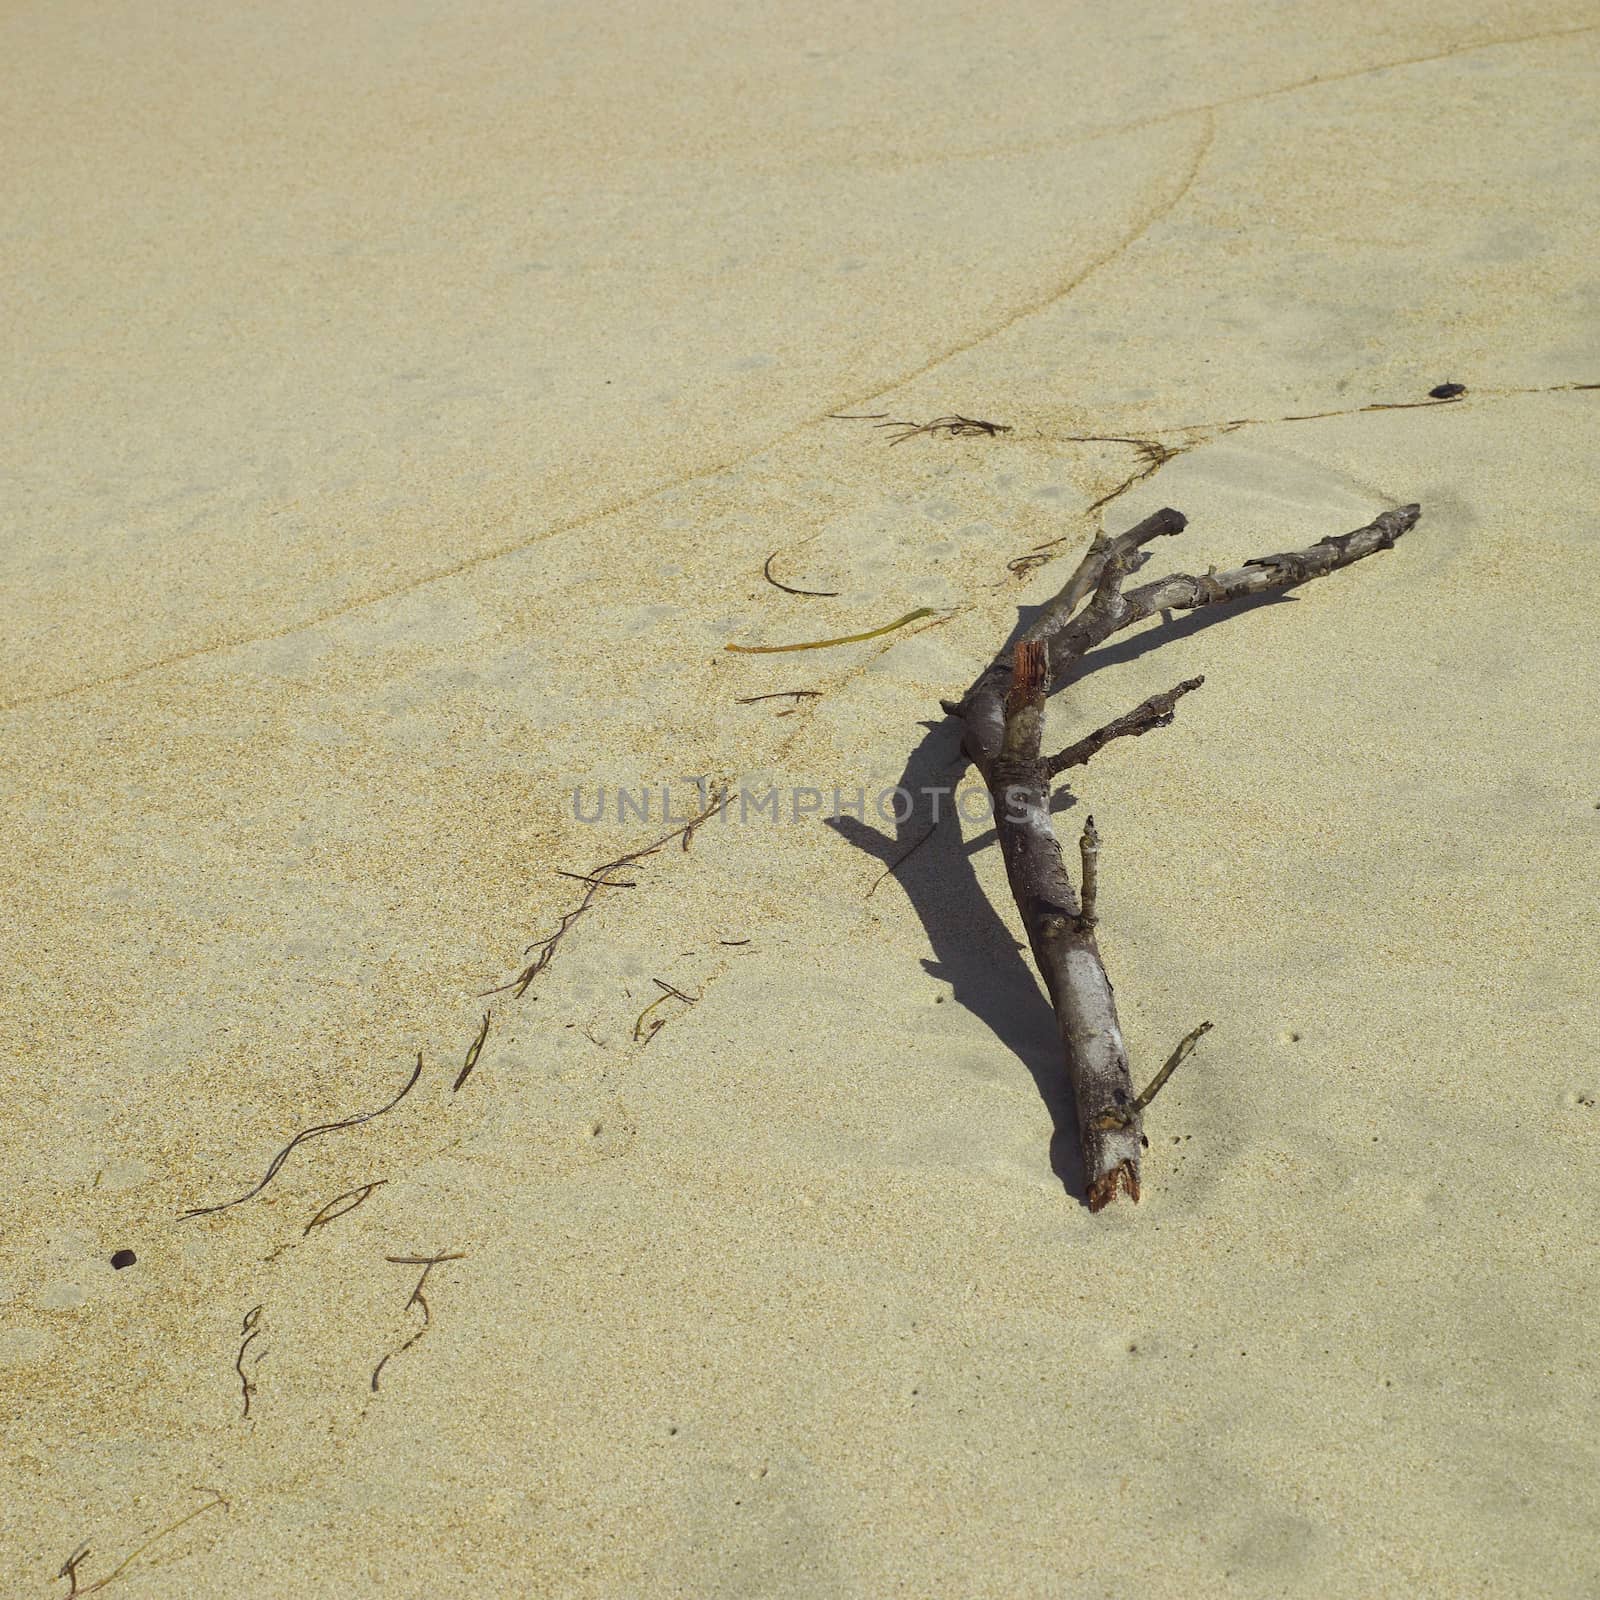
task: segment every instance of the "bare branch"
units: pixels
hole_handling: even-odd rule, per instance
[[[1164,508],[1119,536],[1108,538],[1103,533],[1097,536],[1062,590],[1046,605],[1043,612],[1026,633],[1027,638],[1046,638],[1067,622],[1086,596],[1097,588],[1107,567],[1116,562],[1133,562],[1125,571],[1136,570],[1149,555],[1141,548],[1155,538],[1180,534],[1187,525],[1187,519],[1174,509]]]
[[[1048,811],[1048,781],[1038,754],[1045,696],[1044,641],[1023,639],[1014,649],[1012,686],[1006,701],[1002,749],[993,762],[989,779],[1007,878],[1054,1006],[1077,1111],[1091,1210],[1098,1210],[1122,1192],[1138,1199],[1139,1126],[1128,1060],[1111,989],[1095,940],[1092,918],[1081,913]]]
[[[1178,574],[1147,584],[1123,597],[1133,613],[1129,622],[1166,610],[1193,609],[1217,602],[1244,598],[1293,587],[1328,574],[1392,546],[1420,519],[1420,506],[1413,504],[1383,513],[1372,522],[1345,535],[1326,537],[1309,548],[1250,559],[1239,569],[1197,577]]]
[[[1166,507],[1117,537],[1097,536],[1062,589],[1044,607],[1022,637],[1027,640],[1049,640],[1070,621],[1085,597],[1099,588],[1109,567],[1116,563],[1119,578],[1137,569],[1146,558],[1141,547],[1155,538],[1180,534],[1187,524],[1184,515]],[[1011,657],[1003,651],[961,700],[939,702],[948,715],[963,717],[977,740],[969,740],[969,754],[982,773],[999,746],[1003,703],[1011,670]]]
[[[1384,513],[1372,522],[1348,534],[1328,537],[1308,548],[1253,559],[1240,568],[1197,576],[1176,573],[1123,593],[1119,584],[1130,568],[1108,557],[1092,600],[1082,612],[1048,633],[1052,684],[1089,651],[1116,632],[1163,611],[1191,609],[1286,589],[1316,579],[1391,546],[1419,520],[1420,508],[1414,504]]]
[[[1169,725],[1174,718],[1176,701],[1205,683],[1203,675],[1179,683],[1170,690],[1149,697],[1138,706],[1050,757],[1045,762],[1046,775],[1052,777],[1069,768],[1085,764],[1107,744],[1120,737],[1138,736],[1152,729]]]

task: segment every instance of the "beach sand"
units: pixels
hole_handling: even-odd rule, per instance
[[[1596,470],[1600,27],[1575,3],[1133,7],[399,5],[113,8],[56,0],[5,19],[7,370],[0,648],[5,760],[0,1275],[0,1585],[8,1595],[229,1596],[1586,1596],[1600,1593],[1593,1290],[1600,1138]],[[1103,838],[1100,935],[1139,1078],[1202,1018],[1216,1025],[1149,1112],[1143,1201],[1087,1212],[1051,1020],[985,825],[948,823],[880,882],[916,824],[718,818],[617,875],[521,997],[502,989],[587,892],[581,874],[669,831],[614,814],[617,786],[866,789],[954,771],[956,695],[1094,536],[1172,504],[1191,518],[1150,569],[1199,571],[1344,532],[1413,499],[1424,517],[1396,548],[1274,604],[1143,629],[1106,647],[1050,714],[1062,742],[1197,672],[1173,727],[1109,748],[1074,779],[1063,839],[1091,809]],[[993,419],[1009,433],[905,440],[833,413]],[[871,630],[923,606],[940,612],[867,643],[788,655],[726,652]],[[603,822],[573,816],[577,786],[613,796]]]

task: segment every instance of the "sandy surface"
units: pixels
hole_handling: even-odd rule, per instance
[[[135,1596],[1576,1596],[1600,1593],[1594,1309],[1599,1063],[1596,417],[1600,29],[1578,3],[1125,6],[232,5],[108,8],[62,0],[9,8],[3,38],[7,324],[0,650],[5,762],[0,1275],[0,1588],[41,1598],[101,1583]],[[1174,728],[1105,752],[1075,786],[1105,836],[1101,935],[1139,1074],[1202,1016],[1217,1026],[1151,1112],[1144,1202],[1088,1215],[1044,1003],[982,826],[946,827],[868,898],[894,847],[883,825],[715,824],[647,859],[576,924],[524,998],[494,994],[585,891],[570,878],[664,830],[573,818],[573,785],[878,785],[949,770],[953,731],[924,728],[1094,533],[1172,503],[1192,524],[1157,560],[1191,570],[1310,542],[1415,498],[1425,518],[1396,550],[1278,604],[1120,640],[1052,714],[1065,738],[1198,671]],[[835,411],[992,417],[1007,435],[898,444]],[[924,605],[953,614],[861,646],[766,657],[722,649],[864,631]],[[422,1077],[385,1116],[299,1144],[255,1199],[180,1221],[250,1190],[293,1134],[391,1101],[422,1054]],[[1377,412],[1449,380],[1469,386],[1458,403]],[[1153,442],[1178,453],[1096,511],[1145,461]],[[451,1091],[488,1007],[476,1071]]]

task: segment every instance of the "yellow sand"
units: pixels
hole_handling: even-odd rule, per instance
[[[5,757],[0,1286],[0,1589],[41,1598],[104,1582],[120,1596],[1588,1596],[1600,1591],[1594,1342],[1600,847],[1596,542],[1597,222],[1600,26],[1573,0],[1300,6],[578,5],[99,5],[13,5],[2,26],[7,347],[0,662]],[[1105,751],[1073,786],[1102,832],[1102,937],[1139,1076],[1203,1017],[1216,1026],[1151,1110],[1143,1203],[1087,1214],[1044,1003],[982,824],[947,827],[867,899],[891,847],[847,823],[713,823],[618,876],[522,999],[496,993],[586,889],[569,878],[666,830],[573,819],[574,784],[892,785],[939,712],[1095,532],[1175,504],[1192,524],[1156,561],[1190,570],[1305,544],[1415,498],[1425,517],[1397,549],[1275,605],[1121,641],[1051,715],[1062,742],[1198,671],[1173,728]],[[423,1053],[421,1080],[387,1116],[302,1143],[255,1200],[181,1222],[252,1187],[293,1134],[390,1101]],[[904,441],[832,412],[977,416],[1010,433]],[[921,606],[942,614],[867,643],[797,656],[724,650],[866,632]],[[1182,453],[1095,512],[1151,453],[1082,435],[1159,442]],[[1450,380],[1460,403],[1379,412]],[[487,1007],[491,1026],[474,1074],[451,1091]],[[305,1232],[329,1201],[372,1183],[362,1204]]]

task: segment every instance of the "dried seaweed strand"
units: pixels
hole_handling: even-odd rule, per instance
[[[179,1220],[216,1213],[243,1203],[261,1193],[276,1176],[294,1149],[308,1140],[336,1131],[364,1124],[393,1110],[415,1085],[423,1070],[423,1057],[419,1050],[415,1068],[406,1083],[391,1101],[373,1111],[304,1130],[298,1133],[275,1155],[262,1179],[247,1192],[231,1200],[211,1206],[196,1208],[180,1213]]]
[[[242,1342],[236,1355],[235,1368],[240,1380],[243,1405],[243,1419],[249,1419],[251,1410],[251,1398],[257,1388],[244,1371],[243,1362],[245,1353],[251,1343],[260,1335],[259,1322],[264,1307],[259,1303],[247,1313],[242,1322],[241,1328]],[[258,1356],[257,1365],[262,1357]]]
[[[892,861],[876,879],[866,892],[864,898],[870,899],[878,886],[886,879],[893,875],[900,866],[929,840],[937,829],[938,824],[934,823],[913,843]]]
[[[698,997],[693,997],[658,978],[651,979],[664,992],[642,1010],[634,1025],[633,1039],[647,1044],[667,1021],[663,1018],[655,1020],[647,1032],[641,1032],[645,1019],[659,1006],[670,998],[675,998],[691,1006],[698,1003]]]
[[[426,1257],[384,1257],[391,1263],[423,1266],[423,1271],[404,1309],[408,1310],[414,1305],[419,1307],[423,1316],[422,1325],[405,1342],[382,1358],[373,1371],[370,1382],[371,1392],[378,1393],[380,1373],[388,1363],[414,1346],[431,1327],[431,1308],[422,1291],[434,1266],[448,1261],[464,1259],[466,1253],[458,1252]]]
[[[1129,436],[1069,435],[1063,437],[1072,442],[1101,442],[1126,444],[1135,447],[1144,464],[1085,508],[1081,515],[1091,516],[1152,475],[1169,461],[1204,442],[1210,442],[1210,436],[1178,446],[1169,446],[1158,440]],[[1029,552],[1008,562],[1008,570],[1019,577],[1056,558],[1051,553],[1077,535],[1067,534],[1032,547]],[[1227,424],[1222,431],[1231,431],[1237,424]]]
[[[71,1600],[103,1590],[118,1578],[146,1552],[196,1518],[219,1505],[226,1511],[230,1509],[229,1501],[217,1490],[197,1486],[196,1492],[205,1493],[213,1497],[158,1531],[131,1553],[110,1573],[84,1588],[78,1587],[77,1568],[91,1552],[88,1543],[81,1545],[63,1565],[56,1577],[69,1580],[69,1592],[62,1600]]]
[[[861,414],[828,414],[831,420],[865,420],[875,422],[880,428],[897,430],[896,437],[890,440],[892,446],[917,435],[943,433],[950,437],[981,435],[992,437],[1013,431],[1011,426],[969,417],[959,414],[948,414],[923,423],[892,419],[889,413]]]
[[[764,561],[763,576],[768,583],[782,591],[796,596],[807,597],[838,597],[839,591],[809,591],[790,586],[773,577],[771,569],[772,563],[781,551],[775,551]]]
[[[473,1072],[490,1028],[492,1010],[486,1010],[483,1016],[481,1027],[477,1036],[467,1053],[465,1061],[452,1086],[452,1093],[458,1092]]]
[[[776,646],[749,646],[729,644],[724,647],[726,651],[738,653],[780,653],[825,648],[867,641],[892,632],[916,620],[938,614],[936,608],[919,607],[890,623],[878,628],[855,634],[820,640]]]
[[[919,423],[889,420],[878,423],[878,427],[900,430],[890,441],[891,447],[914,437],[942,433],[951,438],[973,435],[995,436],[1012,431],[1010,426],[968,417],[958,414],[949,414],[925,423]]]
[[[548,968],[561,941],[573,925],[595,905],[598,892],[604,888],[634,886],[607,879],[607,874],[619,868],[642,860],[678,838],[686,852],[696,829],[726,808],[731,799],[731,792],[725,787],[700,815],[642,848],[595,867],[579,879],[590,885],[578,905],[562,915],[558,926],[553,933],[527,947],[525,954],[536,954],[534,960],[509,982],[484,993],[490,995],[510,991],[520,999],[535,979]]]
[[[1198,1042],[1214,1026],[1208,1019],[1190,1031],[1179,1043],[1155,1077],[1147,1087],[1135,1100],[1134,1111],[1140,1114],[1154,1099],[1180,1064],[1192,1051]]]
[[[377,1187],[385,1185],[389,1180],[375,1180],[345,1192],[326,1203],[308,1222],[303,1229],[302,1239],[316,1229],[323,1226],[355,1209],[365,1201]],[[340,1202],[348,1199],[351,1203],[336,1210]]]

